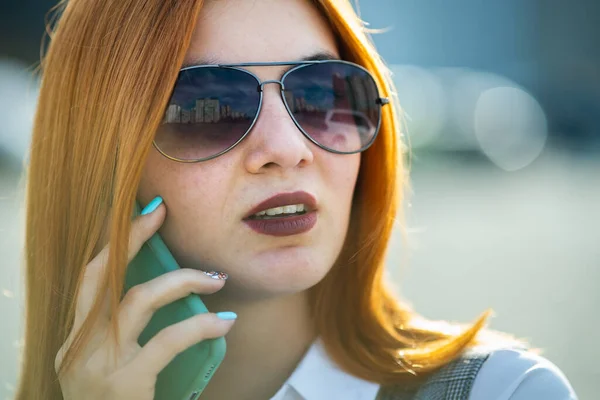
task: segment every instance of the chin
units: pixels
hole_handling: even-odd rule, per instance
[[[223,295],[247,299],[262,299],[302,292],[312,287],[321,281],[329,271],[331,265],[322,258],[317,261],[307,260],[283,260],[267,263],[254,260],[242,267],[229,270],[229,280],[222,290]]]

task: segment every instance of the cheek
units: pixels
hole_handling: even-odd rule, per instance
[[[350,155],[337,155],[334,161],[328,164],[327,173],[327,179],[332,188],[336,188],[333,191],[333,195],[339,205],[349,205],[352,200],[352,195],[355,187],[359,169],[360,167],[360,154],[354,154]]]
[[[179,164],[168,160],[161,155],[153,148],[152,148],[144,166],[137,194],[139,202],[145,204],[157,195],[161,195],[166,202],[165,195],[173,191],[172,185],[179,172]]]
[[[230,224],[229,215],[226,211],[226,198],[229,192],[226,187],[226,180],[214,175],[210,176],[203,173],[188,173],[173,178],[164,186],[168,191],[163,194],[167,208],[167,217],[159,231],[165,243],[182,267],[200,267],[196,265],[201,261],[207,266],[219,260],[219,249],[223,249],[222,243],[226,241],[226,227]]]
[[[179,234],[189,239],[200,232],[219,232],[219,226],[226,223],[229,215],[226,211],[227,198],[229,191],[226,176],[221,176],[216,173],[211,173],[195,171],[196,172],[183,173],[176,177],[173,177],[169,183],[169,189],[165,194],[165,200],[168,211],[168,222],[172,225],[178,227]]]
[[[327,221],[324,225],[330,227],[325,229],[325,235],[336,242],[340,240],[340,246],[344,238],[349,225],[352,205],[352,201],[360,164],[360,154],[355,154],[351,155],[336,155],[326,163],[327,167],[324,170],[325,184],[324,188],[328,194],[327,203],[328,206]]]
[[[201,232],[215,229],[223,216],[228,214],[223,213],[230,180],[225,172],[227,168],[221,167],[209,168],[209,165],[191,164],[178,163],[165,159],[154,150],[150,155],[144,169],[138,192],[138,200],[144,204],[148,202],[158,195],[163,197],[167,210],[167,218],[159,230],[166,241],[184,243],[195,237]],[[202,227],[198,226],[201,222]]]
[[[224,174],[224,168],[206,168],[210,165],[180,163],[166,159],[153,148],[144,167],[137,196],[141,200],[146,199],[150,200],[157,195],[161,195],[166,203],[168,211],[168,216],[191,212],[195,208],[200,208],[200,204],[212,203],[214,198],[219,197],[220,188],[226,180]],[[199,203],[198,199],[203,199]]]

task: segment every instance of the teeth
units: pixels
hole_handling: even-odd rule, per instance
[[[266,215],[271,216],[283,214],[291,214],[299,212],[303,212],[305,209],[305,204],[298,204],[296,205],[291,205],[279,207],[271,208],[260,212],[253,215],[258,217]]]
[[[266,210],[266,214],[270,216],[271,216],[283,213],[283,207],[275,207],[277,208],[273,208]]]

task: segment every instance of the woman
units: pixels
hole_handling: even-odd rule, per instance
[[[227,334],[228,354],[200,398],[205,399],[376,399],[417,386],[479,345],[498,348],[487,352],[469,391],[474,399],[574,398],[566,378],[548,361],[518,348],[516,341],[483,333],[487,312],[466,328],[431,326],[390,294],[383,279],[383,261],[405,180],[398,134],[398,106],[388,72],[348,2],[340,0],[152,0],[71,1],[60,4],[64,8],[43,63],[43,77],[28,174],[27,211],[27,311],[24,363],[17,399],[153,399],[156,375],[178,352],[199,341]],[[183,268],[144,284],[120,300],[125,267],[143,243],[157,230]],[[187,320],[142,348],[136,339],[155,308],[192,292],[200,293],[210,313]],[[134,199],[145,207],[144,214],[130,222]],[[213,64],[241,64],[232,69]]]

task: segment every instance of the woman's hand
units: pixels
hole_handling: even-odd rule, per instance
[[[92,338],[79,357],[64,375],[59,378],[60,386],[65,400],[153,400],[157,375],[176,355],[200,341],[224,336],[230,329],[235,321],[222,319],[212,313],[198,315],[163,329],[143,347],[137,343],[137,339],[157,309],[191,293],[206,294],[214,293],[223,287],[225,280],[212,278],[201,271],[181,268],[129,289],[120,304],[116,315],[110,315],[108,297],[104,301],[102,314],[93,330]],[[54,360],[57,372],[65,353],[91,308],[100,280],[103,275],[109,250],[107,245],[86,267],[83,283],[77,298],[74,326]],[[159,205],[157,209],[149,214],[140,216],[133,221],[129,243],[128,262],[132,259],[142,246],[162,224],[166,213],[165,205]],[[109,328],[109,323],[112,318],[118,318],[120,343],[118,349]],[[115,349],[117,357],[111,357]]]

